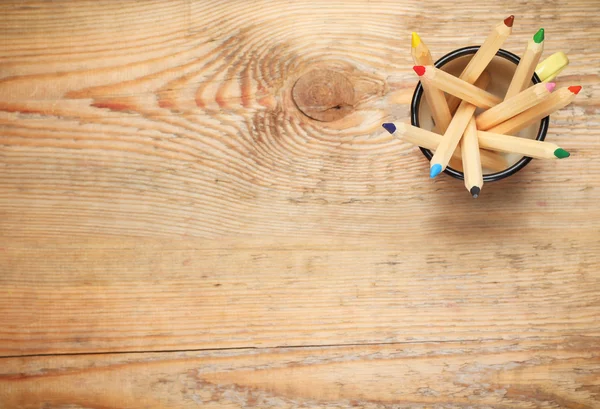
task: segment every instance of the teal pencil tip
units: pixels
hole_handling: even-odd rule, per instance
[[[554,151],[554,155],[558,158],[560,159],[569,157],[570,155],[571,154],[567,151],[561,148],[559,148]]]
[[[434,178],[439,175],[442,171],[442,166],[439,164],[435,164],[431,166],[430,171],[430,178]]]
[[[545,35],[544,29],[542,28],[540,28],[533,37],[534,42],[538,44],[544,41]]]

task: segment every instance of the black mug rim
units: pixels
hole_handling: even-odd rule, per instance
[[[498,181],[514,174],[524,168],[532,159],[531,157],[523,157],[512,166],[502,171],[485,175],[483,177],[484,182]],[[463,56],[476,53],[480,46],[468,46],[453,51],[445,55],[435,62],[435,66],[439,68],[451,61]],[[411,103],[411,122],[413,126],[419,127],[418,110],[423,93],[422,85],[420,81],[414,91]],[[541,120],[540,126],[535,140],[541,141],[545,140],[549,125],[549,115]],[[518,65],[520,59],[517,55],[500,48],[496,55],[506,59]],[[464,174],[448,166],[443,172],[459,180],[464,180]],[[420,147],[422,153],[430,161],[433,156],[432,150]],[[542,82],[536,73],[534,72],[532,80],[536,84]]]

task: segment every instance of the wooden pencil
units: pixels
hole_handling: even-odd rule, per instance
[[[575,97],[581,90],[582,86],[571,86],[560,88],[549,95],[537,105],[487,130],[498,134],[514,134],[534,123],[537,122],[556,111],[563,108],[573,101]]]
[[[466,101],[462,101],[452,119],[450,124],[432,158],[430,162],[430,177],[433,178],[440,174],[447,166],[450,158],[453,154],[468,124],[476,109],[476,106]],[[489,82],[489,75],[485,71],[475,82],[477,87],[485,88]]]
[[[433,65],[433,59],[429,49],[416,32],[412,32],[411,37],[411,53],[414,63],[420,65]]]
[[[540,28],[533,38],[529,40],[525,51],[517,67],[505,96],[505,100],[510,98],[516,95],[526,88],[531,84],[533,73],[538,63],[544,48],[544,29]]]
[[[569,60],[567,56],[564,52],[560,51],[551,55],[538,64],[535,69],[535,72],[538,76],[542,82],[547,82],[551,81],[559,75],[569,64]]]
[[[448,93],[481,108],[488,109],[501,103],[502,99],[494,95],[433,66],[421,66],[417,65],[412,68],[419,76],[422,83],[435,87],[440,90]]]
[[[499,134],[483,131],[477,131],[479,146],[496,151],[521,154],[528,157],[543,159],[561,159],[571,156],[568,152],[555,144],[549,142]]]
[[[469,191],[473,198],[477,198],[479,195],[484,182],[483,179],[483,173],[480,155],[480,151],[478,141],[477,129],[474,117],[471,117],[463,135],[460,146],[461,146],[464,180],[465,187]]]
[[[472,84],[476,81],[496,54],[504,42],[512,32],[512,28],[514,21],[514,16],[512,15],[497,25],[490,34],[462,72],[459,77],[461,79]],[[460,99],[451,95],[448,101],[450,112],[453,113],[460,103]]]
[[[437,131],[442,134],[445,132],[451,120],[451,114],[444,94],[441,90],[423,82],[422,83],[425,98],[430,108],[431,113],[436,126]],[[411,42],[411,52],[415,65],[433,65],[433,59],[429,49],[416,32],[413,32]]]
[[[540,83],[528,88],[514,96],[480,114],[476,118],[477,130],[487,130],[505,121],[538,104],[553,91],[555,87],[555,83]]]
[[[442,135],[401,122],[387,123],[382,124],[383,128],[388,132],[396,137],[400,137],[405,141],[421,147],[435,151],[442,139]],[[482,166],[493,171],[501,171],[507,169],[507,163],[505,158],[499,153],[481,149],[480,154]],[[452,157],[458,161],[462,160],[460,147],[457,147]]]

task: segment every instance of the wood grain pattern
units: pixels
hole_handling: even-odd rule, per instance
[[[4,361],[0,369],[0,392],[5,408],[197,408],[325,408],[410,409],[433,408],[554,409],[558,408],[593,409],[600,403],[600,338],[567,337],[560,340],[526,341],[518,343],[506,341],[431,343],[378,346],[361,346],[326,348],[291,348],[198,352],[123,354],[65,357],[12,358]]]
[[[595,408],[599,403],[600,269],[600,30],[593,1],[482,4],[409,1],[204,1],[159,2],[0,2],[0,357],[0,408],[250,407],[485,408]],[[502,182],[486,184],[485,193],[474,202],[457,179],[428,180],[428,164],[417,149],[382,132],[381,123],[405,120],[416,81],[410,54],[410,31],[418,31],[436,58],[458,47],[481,43],[493,25],[509,14],[516,14],[514,30],[503,47],[518,53],[542,22],[547,33],[544,56],[563,49],[572,62],[557,80],[558,86],[580,84],[584,87],[574,103],[552,116],[548,139],[573,154],[559,163],[533,161],[524,171]],[[306,76],[316,73],[341,85],[329,94],[326,84],[312,88]],[[274,348],[212,352],[165,352],[209,348]],[[113,353],[120,354],[38,357],[29,354]],[[294,85],[304,78],[303,99],[293,95]],[[130,351],[158,351],[153,354],[121,354]]]
[[[429,245],[423,240],[396,241],[396,250],[379,250],[367,244],[367,248],[348,244],[337,250],[323,250],[324,243],[314,249],[291,248],[278,250],[248,249],[226,245],[221,249],[204,250],[202,243],[189,250],[156,248],[44,249],[25,249],[4,251],[4,258],[9,261],[7,274],[0,277],[4,292],[1,355],[102,351],[297,345],[323,345],[357,343],[544,337],[575,335],[599,335],[600,280],[596,270],[600,248],[596,243],[585,253],[571,250],[586,247],[595,236],[575,238],[563,243],[523,234],[530,244],[505,244],[511,237],[502,235],[496,242],[497,249],[466,252],[460,249],[477,246],[479,236],[460,239],[454,244]],[[39,268],[40,260],[48,260],[46,269]]]

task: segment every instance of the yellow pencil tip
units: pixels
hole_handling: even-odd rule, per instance
[[[421,40],[417,33],[416,32],[412,32],[412,40],[411,42],[412,48],[416,48],[421,42]]]

